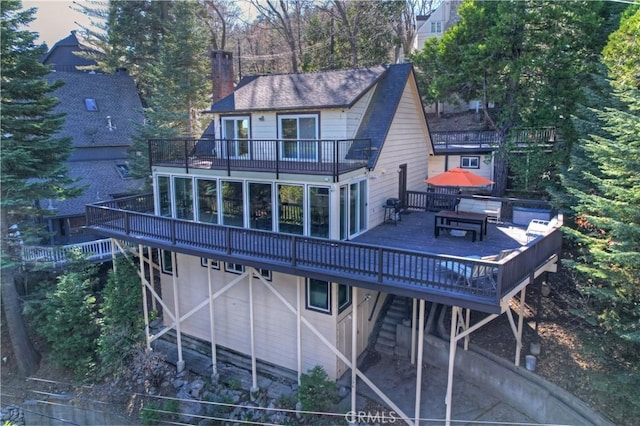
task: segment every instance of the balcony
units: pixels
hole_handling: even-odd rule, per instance
[[[112,254],[111,239],[102,239],[78,243],[59,246],[21,246],[21,260],[25,263],[34,263],[50,267],[55,268],[65,265],[69,262],[69,255],[71,251],[76,250],[85,255],[88,261],[95,262],[100,262],[111,258]]]
[[[436,154],[453,153],[461,153],[484,152],[496,150],[500,147],[500,138],[497,132],[493,131],[477,130],[470,131],[435,131],[431,132],[431,138],[434,148]],[[553,144],[556,140],[557,136],[555,128],[549,127],[535,129],[514,129],[513,134],[515,135],[513,141],[517,147],[524,147],[529,144],[534,143],[545,147]]]
[[[489,235],[495,235],[497,240],[471,243],[467,240],[433,239],[433,214],[417,208],[396,225],[381,225],[367,232],[355,241],[341,241],[203,223],[157,216],[153,214],[153,195],[144,195],[87,206],[87,225],[96,233],[154,247],[202,257],[207,257],[273,271],[331,281],[493,313],[500,313],[506,298],[545,270],[552,269],[558,258],[563,237],[558,227],[552,228],[544,235],[529,242],[506,235],[510,229],[524,235],[524,230],[513,226],[496,224],[489,227]],[[470,282],[462,280],[447,267],[454,264],[459,268],[481,268],[492,272]],[[470,249],[475,254],[495,254],[504,249],[510,249],[514,254],[498,261],[477,258],[463,257]],[[388,235],[402,235],[404,231],[409,237],[394,241]]]
[[[371,141],[367,139],[326,140],[243,140],[200,138],[202,139],[153,139],[149,141],[149,155],[151,167],[160,166],[184,168],[188,174],[189,169],[205,169],[226,171],[228,176],[233,171],[254,171],[275,173],[278,179],[281,173],[308,174],[331,176],[334,182],[338,181],[341,174],[367,167],[372,153]]]

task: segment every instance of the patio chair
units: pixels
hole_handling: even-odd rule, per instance
[[[525,233],[527,239],[527,243],[539,236],[545,235],[549,227],[549,221],[545,220],[537,219],[532,219],[529,224]]]
[[[489,282],[494,289],[496,286],[494,275],[494,266],[488,265],[468,264],[455,261],[447,261],[441,263],[441,266],[456,275],[457,278],[455,284],[457,285],[463,282],[468,286],[472,286],[474,283],[478,287],[480,282],[484,283]],[[486,259],[475,256],[466,256],[470,259],[475,259],[494,260],[494,256]]]

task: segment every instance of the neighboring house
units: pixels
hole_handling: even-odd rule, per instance
[[[463,0],[446,0],[440,2],[439,6],[428,15],[420,15],[416,16],[416,36],[414,40],[414,50],[421,50],[424,46],[425,41],[429,38],[434,37],[441,37],[443,33],[458,22],[459,18],[457,10]]]
[[[73,150],[66,164],[70,177],[78,179],[77,185],[85,188],[82,195],[76,198],[64,200],[48,199],[40,201],[41,207],[54,213],[45,217],[52,234],[49,244],[60,245],[89,241],[97,237],[82,233],[86,222],[84,205],[135,193],[140,190],[141,180],[130,179],[127,159],[136,124],[143,124],[142,104],[132,77],[122,70],[112,74],[78,71],[75,67],[92,63],[71,53],[80,49],[78,40],[73,32],[70,36],[59,42],[42,58],[42,62],[52,67],[52,72],[44,77],[48,82],[61,81],[65,83],[51,95],[60,101],[52,112],[66,114],[63,129],[53,137],[71,137]]]

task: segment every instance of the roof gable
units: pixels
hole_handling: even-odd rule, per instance
[[[382,66],[377,67],[295,74],[251,76],[242,80],[232,94],[215,103],[209,111],[217,113],[247,111],[287,110],[297,109],[350,107],[368,90],[372,87],[385,75],[386,68]]]

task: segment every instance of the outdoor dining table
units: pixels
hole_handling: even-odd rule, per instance
[[[488,215],[480,213],[465,212],[461,212],[450,210],[442,210],[434,215],[434,234],[437,238],[438,232],[438,225],[447,224],[454,222],[459,224],[463,223],[475,225],[480,225],[480,239],[482,242],[483,236],[487,234]]]

